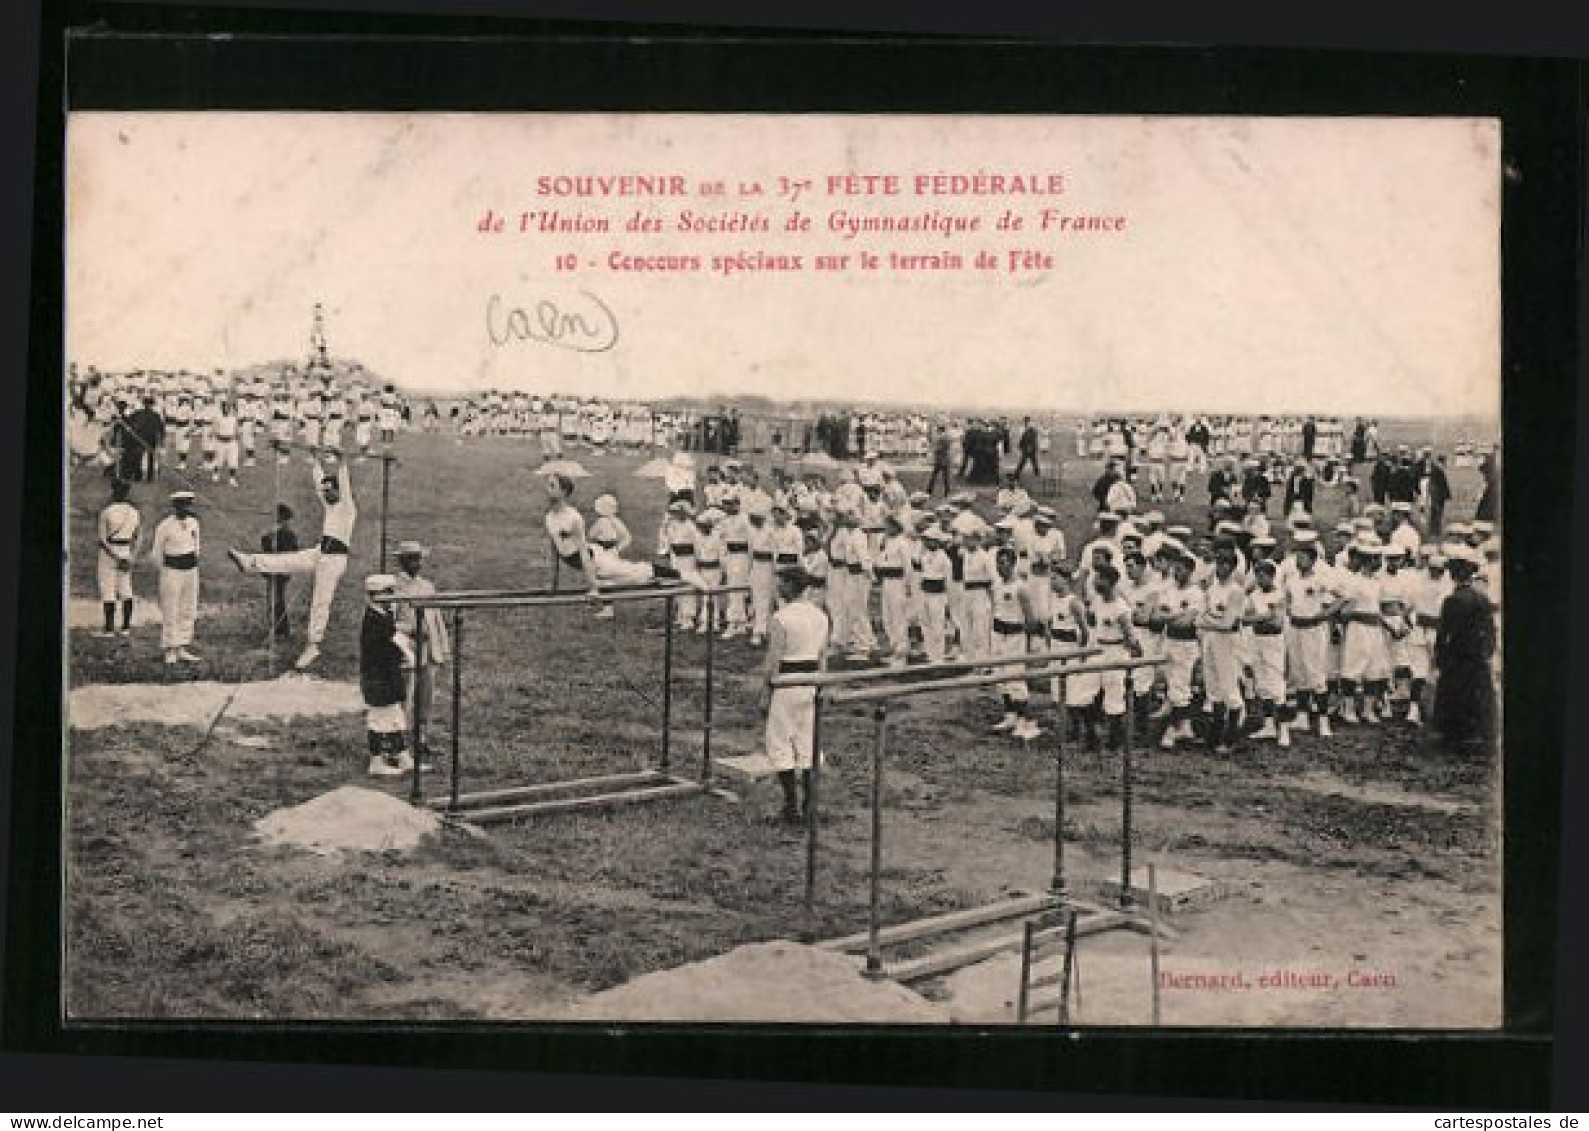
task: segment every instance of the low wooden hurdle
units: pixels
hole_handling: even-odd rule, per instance
[[[426,799],[418,749],[427,718],[416,695],[416,709],[410,723],[416,756],[409,799],[479,825],[568,812],[597,810],[708,793],[732,801],[736,795],[713,785],[712,746],[715,632],[705,634],[702,758],[699,778],[691,779],[672,772],[674,607],[678,599],[695,595],[705,603],[704,615],[715,618],[718,599],[729,593],[743,591],[744,586],[703,589],[682,583],[603,587],[599,599],[586,592],[551,589],[495,590],[459,590],[420,596],[390,598],[390,602],[406,604],[418,613],[434,609],[450,614],[452,640],[450,770],[449,791],[445,798]],[[658,600],[665,602],[660,755],[655,769],[517,786],[467,793],[461,792],[462,675],[466,610],[587,606]],[[416,654],[424,650],[425,617],[416,615]]]
[[[1102,650],[1096,647],[1025,654],[1017,657],[920,665],[907,668],[775,675],[774,687],[815,687],[815,744],[806,827],[805,913],[809,937],[814,937],[820,815],[821,739],[826,707],[870,703],[873,726],[870,795],[870,875],[868,925],[866,931],[818,943],[826,949],[865,955],[867,977],[910,983],[937,976],[1022,946],[1025,934],[1017,931],[885,966],[884,948],[1064,911],[1076,916],[1075,932],[1082,936],[1120,928],[1153,934],[1156,924],[1132,910],[1131,855],[1134,728],[1133,695],[1128,678],[1121,765],[1121,893],[1117,909],[1073,898],[1068,888],[1064,855],[1064,725],[1054,727],[1054,828],[1052,876],[1048,892],[1025,895],[974,908],[883,927],[880,914],[883,860],[883,804],[889,704],[896,699],[936,692],[973,689],[1010,681],[1049,679],[1162,665],[1164,658],[1095,659]]]

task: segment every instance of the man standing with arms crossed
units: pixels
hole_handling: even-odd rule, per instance
[[[191,509],[196,495],[190,491],[176,491],[170,495],[172,512],[155,528],[149,557],[159,566],[159,601],[162,617],[162,646],[165,664],[174,665],[180,662],[200,662],[200,657],[188,648],[192,642],[198,606],[198,565],[201,542],[199,521]]]
[[[242,572],[259,575],[313,574],[313,581],[306,647],[294,665],[298,671],[306,671],[321,655],[320,645],[324,640],[337,587],[346,570],[357,512],[348,464],[345,460],[337,459],[334,472],[321,464],[318,454],[310,453],[308,461],[315,486],[324,507],[322,535],[317,546],[292,552],[249,554],[230,548],[227,554]]]

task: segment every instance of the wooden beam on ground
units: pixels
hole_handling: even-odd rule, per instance
[[[913,921],[882,929],[879,934],[880,945],[889,946],[936,934],[942,934],[997,922],[1014,917],[1027,916],[1058,908],[1061,902],[1052,894],[1026,896]],[[821,942],[818,947],[828,950],[853,953],[864,952],[869,944],[869,933],[859,933]]]
[[[500,801],[529,798],[599,786],[613,788],[650,781],[663,782],[676,780],[656,769],[637,772],[566,780],[461,794],[458,799],[457,810],[483,806]],[[427,800],[428,807],[436,809],[452,809],[448,798],[442,797]]]
[[[613,792],[580,797],[533,802],[467,811],[462,814],[471,822],[479,824],[572,812],[593,811],[625,805],[702,794],[707,791],[697,782],[673,782],[669,784],[636,790]]]

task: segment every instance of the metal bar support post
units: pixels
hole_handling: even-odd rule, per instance
[[[1065,679],[1061,677],[1055,681],[1056,695],[1058,704],[1054,735],[1055,780],[1054,809],[1054,846],[1051,892],[1058,900],[1065,900],[1068,895],[1064,866],[1064,740],[1068,709],[1065,704]]]
[[[1119,905],[1122,910],[1130,908],[1133,902],[1131,890],[1133,754],[1134,734],[1133,722],[1134,708],[1134,697],[1130,681],[1130,669],[1126,670],[1126,708],[1123,725],[1124,736],[1121,763],[1121,879]]]
[[[463,610],[455,609],[453,619],[453,659],[451,710],[450,808],[458,809],[460,790],[461,748],[460,738],[463,647]]]
[[[411,735],[410,754],[413,764],[411,792],[411,801],[418,803],[423,797],[421,743],[424,732],[424,698],[418,685],[423,676],[423,663],[426,641],[425,633],[426,619],[423,610],[416,610],[415,623],[413,680],[414,684],[414,701],[413,716],[410,722]]]
[[[822,755],[822,721],[823,693],[817,688],[814,697],[813,707],[812,750],[810,775],[807,793],[807,841],[804,902],[807,931],[815,939],[816,922],[815,909],[815,894],[819,832],[819,804]]]
[[[390,475],[389,471],[391,460],[384,452],[381,459],[381,502],[380,525],[380,573],[386,573],[388,566],[388,514]]]
[[[888,709],[886,700],[879,700],[873,710],[875,728],[872,766],[871,793],[870,880],[868,942],[865,972],[868,978],[880,979],[884,976],[882,962],[880,937],[880,896],[882,861],[882,819],[884,756],[886,747]]]
[[[701,785],[709,788],[711,781],[713,706],[715,618],[715,593],[707,593],[702,614],[706,618],[707,630],[706,634],[704,707],[703,712],[703,744],[701,774]]]
[[[664,629],[661,748],[660,769],[665,772],[670,769],[671,749],[672,685],[672,670],[674,631],[675,598],[669,595],[664,602]]]

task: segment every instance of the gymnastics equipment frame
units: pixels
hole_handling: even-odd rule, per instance
[[[550,589],[494,590],[461,590],[425,595],[387,598],[393,604],[405,604],[415,610],[415,654],[424,655],[426,610],[438,610],[450,616],[452,639],[450,769],[449,791],[445,798],[426,799],[418,750],[429,713],[417,694],[410,724],[415,763],[409,800],[476,824],[488,824],[559,813],[608,809],[624,805],[706,794],[733,801],[737,795],[713,785],[714,632],[705,633],[702,759],[699,778],[691,779],[672,772],[674,617],[675,601],[692,595],[705,602],[705,615],[715,620],[718,598],[747,588],[739,585],[705,588],[672,582],[637,586],[605,586],[595,598],[587,592]],[[657,766],[652,769],[524,785],[467,793],[461,792],[462,675],[466,610],[593,606],[661,599],[665,604],[661,714],[661,747]]]
[[[806,827],[805,914],[808,938],[814,938],[820,812],[821,740],[825,707],[868,703],[873,724],[870,785],[869,921],[866,931],[818,943],[825,949],[866,955],[865,976],[908,983],[941,975],[1023,945],[1024,934],[1002,935],[885,966],[883,949],[905,943],[930,941],[1012,920],[1067,912],[1077,916],[1075,932],[1082,936],[1118,928],[1153,934],[1165,928],[1133,911],[1131,885],[1134,711],[1129,677],[1121,761],[1121,893],[1115,910],[1071,897],[1068,887],[1064,855],[1064,725],[1054,726],[1054,819],[1053,868],[1049,891],[885,927],[881,925],[884,787],[889,704],[896,699],[937,692],[973,689],[1018,680],[1063,679],[1082,674],[1133,670],[1165,664],[1162,656],[1099,660],[1100,648],[1090,647],[890,669],[785,674],[773,677],[773,687],[815,687],[814,751]]]

